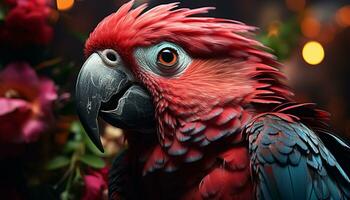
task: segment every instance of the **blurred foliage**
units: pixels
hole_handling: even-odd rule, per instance
[[[105,157],[105,154],[100,152],[91,141],[86,134],[86,133],[81,125],[78,121],[72,121],[70,128],[70,139],[64,145],[61,152],[56,156],[49,161],[46,165],[46,170],[58,170],[63,169],[64,173],[62,177],[56,185],[55,188],[60,188],[64,184],[64,189],[61,194],[61,199],[64,200],[74,199],[78,199],[77,191],[82,191],[81,187],[84,185],[81,172],[86,170],[88,168],[100,169],[106,167],[106,162],[100,157]]]
[[[277,56],[278,60],[283,61],[290,57],[291,53],[295,48],[298,43],[299,38],[300,40],[301,34],[300,27],[297,19],[295,17],[284,22],[275,22],[271,24],[268,28],[260,33],[256,38],[266,46],[270,48],[269,52]]]

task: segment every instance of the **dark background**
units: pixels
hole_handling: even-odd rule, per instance
[[[121,130],[105,124],[101,126],[102,140],[105,150],[104,154],[100,153],[87,137],[77,118],[74,101],[74,90],[76,78],[85,58],[83,54],[84,44],[89,34],[102,19],[117,10],[127,0],[30,0],[49,3],[50,13],[45,22],[54,32],[53,41],[41,46],[24,46],[21,50],[8,48],[0,43],[0,69],[13,61],[26,61],[38,75],[47,77],[53,81],[57,87],[58,99],[52,107],[55,118],[54,123],[50,124],[50,129],[42,133],[38,140],[28,143],[13,144],[9,142],[9,147],[0,146],[8,152],[15,152],[15,155],[0,156],[0,193],[4,199],[75,199],[94,200],[107,198],[107,182],[106,173],[116,155],[122,151],[125,146],[125,141]],[[332,116],[332,125],[338,134],[350,139],[350,79],[350,0],[201,0],[182,0],[179,7],[187,7],[194,8],[206,6],[212,6],[217,8],[208,14],[209,16],[233,19],[258,27],[256,38],[269,47],[284,65],[283,69],[288,78],[288,85],[294,89],[296,100],[300,102],[315,102],[320,108],[330,112]],[[325,58],[320,64],[314,65],[307,64],[302,55],[303,46],[310,41],[317,41],[323,46],[325,53]],[[152,0],[136,0],[136,5],[148,2],[151,7],[160,4],[174,2],[169,0],[160,1]],[[57,2],[75,2],[71,8],[64,10],[57,9]],[[16,0],[0,0],[0,29],[5,16],[1,16],[7,8],[1,7],[4,2],[11,2]],[[3,132],[11,136],[12,130],[7,130]],[[87,181],[86,177],[95,178],[95,181]],[[83,160],[84,156],[90,156],[89,161]],[[27,83],[21,83],[21,87],[25,88]],[[13,123],[19,123],[15,120],[7,120]],[[98,195],[91,197],[91,191]],[[95,187],[96,183],[101,185]]]

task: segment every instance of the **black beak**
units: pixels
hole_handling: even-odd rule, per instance
[[[106,57],[101,53],[93,53],[84,64],[78,76],[76,87],[76,96],[77,112],[82,124],[93,143],[103,152],[103,147],[101,142],[97,119],[99,115],[107,122],[116,127],[128,130],[134,130],[138,132],[149,132],[153,130],[155,126],[153,101],[147,90],[135,83],[132,75],[125,67],[121,61],[111,64],[105,61]]]

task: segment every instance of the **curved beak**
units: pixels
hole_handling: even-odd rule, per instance
[[[97,146],[100,151],[104,152],[100,137],[97,118],[100,116],[107,122],[116,127],[128,130],[137,130],[137,132],[148,132],[154,129],[155,120],[154,119],[154,109],[152,99],[147,90],[134,83],[132,74],[120,63],[114,67],[107,66],[101,57],[99,53],[93,53],[84,64],[78,76],[76,87],[76,102],[78,115],[83,126],[93,143]]]

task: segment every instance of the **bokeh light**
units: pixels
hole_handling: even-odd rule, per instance
[[[305,61],[306,62],[311,65],[316,65],[322,62],[325,56],[325,54],[323,46],[318,42],[314,41],[310,41],[305,44],[303,48],[302,53],[303,58]]]
[[[301,23],[301,30],[304,36],[311,38],[313,38],[319,35],[321,27],[320,23],[317,19],[317,18],[310,16],[308,16],[303,19]]]
[[[339,25],[343,27],[346,27],[350,26],[350,5],[346,5],[348,6],[345,6],[339,9],[336,14],[336,20]]]
[[[74,4],[74,0],[58,0],[56,1],[57,7],[57,9],[62,11],[69,10]]]
[[[271,23],[268,28],[268,37],[278,36],[280,31],[279,28],[280,30],[280,23],[279,21],[275,21]]]

